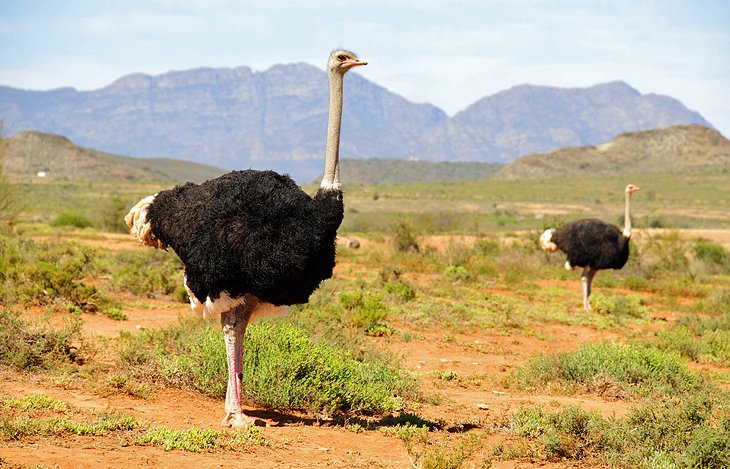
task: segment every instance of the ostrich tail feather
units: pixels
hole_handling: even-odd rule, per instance
[[[539,240],[541,248],[546,251],[553,252],[558,250],[558,246],[552,241],[552,237],[555,230],[553,229],[546,229],[541,235]]]
[[[135,236],[142,244],[156,248],[162,249],[166,249],[167,245],[156,237],[152,231],[151,223],[147,219],[147,214],[149,206],[154,200],[156,194],[144,198],[137,203],[128,213],[124,218],[125,222],[130,229],[131,234]]]

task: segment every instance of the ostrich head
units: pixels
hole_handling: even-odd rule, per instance
[[[632,194],[632,193],[640,190],[640,187],[633,184],[628,184],[625,188],[625,193],[628,195]]]
[[[335,50],[331,52],[328,63],[328,72],[331,74],[336,74],[343,75],[354,66],[367,65],[367,61],[359,59],[355,53],[345,50]]]

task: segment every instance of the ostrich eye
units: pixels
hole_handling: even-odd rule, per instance
[[[344,61],[346,60],[346,56],[344,55],[340,55],[336,58],[340,61]]]

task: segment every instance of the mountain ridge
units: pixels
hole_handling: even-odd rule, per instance
[[[262,72],[247,67],[203,67],[154,75],[136,73],[123,76],[106,86],[89,92],[67,88],[45,91],[30,91],[0,86],[0,114],[7,128],[38,130],[67,136],[80,145],[114,153],[147,157],[163,155],[185,160],[203,162],[228,169],[243,167],[289,169],[298,180],[309,180],[321,172],[326,130],[328,89],[326,73],[314,66],[304,63],[274,65]],[[596,145],[626,131],[692,123],[712,126],[699,114],[672,97],[641,93],[620,80],[581,88],[561,88],[522,84],[482,98],[451,117],[431,103],[414,103],[354,72],[346,77],[344,111],[340,154],[345,158],[389,158],[431,161],[473,161],[505,163],[523,155],[569,146]]]

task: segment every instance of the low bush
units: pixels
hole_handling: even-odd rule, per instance
[[[689,359],[697,361],[721,363],[725,364],[730,363],[730,312],[719,317],[701,318],[695,316],[682,318],[676,326],[668,330],[659,331],[654,342],[660,349],[676,352]]]
[[[730,414],[727,396],[713,393],[688,394],[670,399],[654,401],[646,405],[635,407],[626,419],[605,418],[596,413],[584,411],[574,405],[552,413],[539,408],[520,408],[512,417],[511,426],[517,434],[537,440],[541,446],[540,454],[546,459],[553,461],[561,461],[565,459],[594,460],[612,467],[681,467],[724,468],[730,466]]]
[[[142,251],[120,251],[109,255],[109,259],[104,262],[97,263],[97,268],[106,273],[110,274],[113,287],[119,290],[127,291],[136,295],[143,295],[148,297],[165,296],[181,301],[187,301],[188,297],[184,287],[183,265],[179,258],[173,253],[149,249]]]
[[[201,452],[219,449],[235,449],[245,446],[255,445],[264,446],[268,444],[261,429],[255,425],[245,429],[239,430],[234,433],[224,430],[200,429],[193,428],[185,430],[170,429],[163,427],[151,427],[135,440],[133,444],[140,445],[160,446],[166,451],[179,449],[191,452]]]
[[[718,265],[722,265],[726,263],[728,259],[728,254],[722,245],[702,239],[694,241],[693,251],[696,258],[705,261]]]
[[[649,395],[657,393],[671,395],[697,388],[702,381],[688,370],[677,354],[660,350],[654,347],[638,344],[625,344],[601,343],[585,345],[575,352],[550,355],[543,355],[533,358],[530,362],[515,373],[514,378],[519,385],[528,388],[543,388],[556,382],[572,386],[583,386],[588,385],[597,378],[608,378],[622,387],[624,392],[631,394]]]
[[[249,325],[245,341],[243,397],[265,407],[283,410],[304,410],[309,412],[383,414],[401,409],[406,397],[415,395],[415,382],[413,377],[383,360],[374,358],[367,360],[356,359],[352,353],[311,337],[300,328],[284,323],[259,322]],[[140,378],[195,389],[210,396],[219,398],[225,395],[227,379],[225,348],[221,332],[210,327],[203,321],[190,319],[178,325],[155,331],[147,330],[135,336],[126,336],[120,357]]]
[[[385,321],[388,315],[388,311],[384,304],[380,295],[369,291],[357,290],[354,291],[341,293],[339,299],[346,312],[345,317],[351,324],[371,335],[383,335],[390,331],[389,327]]]
[[[412,224],[408,220],[400,219],[394,225],[392,229],[395,246],[398,251],[402,252],[406,252],[410,251],[415,252],[419,252],[420,250]]]
[[[87,312],[96,312],[115,306],[113,301],[92,285],[85,283],[83,279],[88,273],[89,266],[94,256],[93,249],[74,243],[48,243],[38,242],[22,237],[0,237],[0,305],[8,306],[18,303],[34,303],[44,305],[60,303],[69,309]]]
[[[81,323],[78,316],[72,316],[60,326],[52,326],[46,321],[32,321],[12,312],[0,310],[0,362],[19,370],[31,370],[56,366],[60,363],[84,363],[86,350],[78,346],[81,341]]]
[[[65,212],[60,214],[54,219],[50,223],[51,226],[58,227],[64,226],[78,228],[87,228],[93,226],[92,221],[83,214],[75,213],[71,213]]]
[[[590,300],[591,305],[594,311],[599,314],[638,318],[646,317],[645,309],[642,307],[643,301],[638,295],[621,295],[609,297],[602,293],[598,292],[591,295]]]

